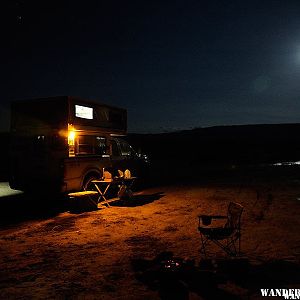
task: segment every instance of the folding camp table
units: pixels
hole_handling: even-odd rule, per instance
[[[107,195],[111,187],[116,185],[119,186],[118,192],[119,190],[120,192],[120,188],[125,185],[126,189],[126,190],[131,191],[132,186],[136,178],[137,177],[133,177],[127,178],[126,178],[121,177],[110,180],[93,180],[92,182],[94,185],[99,195],[97,202],[99,204],[106,204],[109,208],[110,206],[109,202],[116,201],[114,200],[119,200],[119,198],[117,198],[110,200],[107,199]],[[103,201],[100,200],[103,199]]]

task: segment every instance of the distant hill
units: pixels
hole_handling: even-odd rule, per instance
[[[231,163],[236,164],[259,163],[267,163],[281,161],[291,161],[300,160],[300,123],[295,124],[280,124],[260,125],[220,126],[205,128],[200,128],[171,133],[153,134],[129,134],[128,139],[137,149],[140,148],[145,152],[149,153],[154,159],[163,159],[175,158],[179,160],[188,158],[195,163]]]

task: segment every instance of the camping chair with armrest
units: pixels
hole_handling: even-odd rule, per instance
[[[200,252],[206,256],[206,248],[211,241],[218,246],[223,250],[230,256],[236,256],[240,255],[241,237],[241,215],[243,211],[243,207],[240,203],[230,202],[228,208],[227,216],[209,215],[199,215],[199,222],[198,229],[200,233],[201,239],[201,245]],[[223,219],[227,221],[223,226],[215,227],[210,226],[213,220],[217,219]]]

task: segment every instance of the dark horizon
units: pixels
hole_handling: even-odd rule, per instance
[[[134,134],[132,135],[138,134],[145,135],[152,134],[150,135],[169,133],[178,133],[188,131],[186,132],[191,132],[197,130],[206,130],[222,128],[245,127],[270,127],[268,126],[276,127],[281,126],[279,127],[286,126],[296,126],[300,125],[300,120],[299,122],[279,123],[258,123],[236,124],[223,124],[207,126],[198,126],[186,128],[180,128],[168,130],[167,128],[163,129],[159,131],[156,130],[152,131],[141,131],[143,130],[132,131],[128,130],[128,134]],[[6,116],[8,122],[6,122],[6,126],[0,127],[0,134],[3,134],[10,133],[10,108],[6,108],[9,112]],[[100,102],[103,104],[107,104],[108,103]],[[130,123],[130,120],[128,120],[128,123]],[[20,99],[15,99],[18,100],[22,100]]]

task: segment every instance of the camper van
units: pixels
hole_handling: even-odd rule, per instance
[[[65,193],[89,189],[92,180],[101,178],[105,169],[116,170],[130,170],[133,176],[140,177],[146,167],[147,162],[142,155],[138,155],[134,150],[123,138],[127,132],[127,110],[70,96],[16,101],[11,104],[11,123],[10,178],[9,182],[11,188],[19,190],[32,192],[41,190],[49,192]]]

